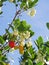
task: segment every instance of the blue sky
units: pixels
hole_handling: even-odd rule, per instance
[[[35,34],[32,39],[32,40],[36,40],[35,39],[39,37],[37,36],[43,36],[44,40],[46,41],[47,40],[46,36],[48,36],[49,38],[49,31],[46,26],[46,22],[49,22],[49,0],[39,0],[38,4],[35,8],[37,12],[36,11],[36,16],[32,17],[28,16],[27,13],[27,12],[22,13],[22,16],[20,17],[21,19],[22,21],[22,19],[27,21],[27,24],[28,22],[31,26],[31,28],[35,33]],[[8,23],[12,23],[11,22],[15,14],[15,9],[16,11],[15,6],[15,5],[8,2],[6,2],[6,6],[4,5],[2,9],[4,11],[2,15],[0,15],[0,35],[4,34],[5,33],[5,29],[8,28]],[[21,57],[20,56],[18,51],[14,51],[14,53],[10,53],[9,55],[13,57],[14,61],[15,61],[14,64],[12,62],[11,60],[11,65],[17,65],[15,64],[19,65],[19,58],[17,57]],[[33,45],[35,46],[34,43]],[[5,4],[5,3],[4,2],[4,4]]]

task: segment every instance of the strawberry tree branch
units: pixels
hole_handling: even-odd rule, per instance
[[[16,11],[15,15],[10,25],[12,25],[13,22],[18,14],[20,14],[21,10],[17,10],[19,11]],[[0,47],[0,50],[4,50],[3,49],[7,44],[8,43],[4,44],[4,45]],[[7,30],[11,29],[10,28],[10,26],[9,26]],[[6,36],[6,33],[5,34]]]

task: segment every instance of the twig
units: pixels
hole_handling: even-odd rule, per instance
[[[38,49],[39,49],[39,48],[36,42],[34,40],[34,42]]]
[[[16,17],[20,12],[22,10],[18,10],[17,12],[16,10],[16,13],[11,23],[11,26]],[[9,26],[7,30],[11,29],[10,28],[10,26]]]
[[[9,52],[10,48],[8,49],[2,53],[2,55],[6,55],[7,52]]]

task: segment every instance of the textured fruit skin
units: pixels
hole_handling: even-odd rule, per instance
[[[24,47],[20,45],[19,46],[19,52],[20,54],[24,54]]]
[[[15,46],[15,42],[13,41],[9,41],[9,47],[14,48]]]

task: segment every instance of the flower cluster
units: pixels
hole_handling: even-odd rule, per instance
[[[16,36],[16,40],[15,41],[11,40],[8,42],[9,46],[11,49],[16,49],[14,50],[19,49],[20,54],[24,54],[24,49],[26,44],[28,48],[31,46],[32,46],[32,42],[27,40],[30,38],[30,32],[28,31],[24,32],[26,33],[22,32],[24,33],[19,33],[17,29],[17,31],[14,30],[13,35]],[[27,41],[27,42],[26,43],[26,41]]]

